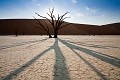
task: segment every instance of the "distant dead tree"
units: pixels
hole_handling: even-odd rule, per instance
[[[23,34],[22,32],[23,36],[25,35],[24,31]]]
[[[49,19],[46,17],[42,16],[37,13],[34,14],[36,14],[40,17],[46,19],[52,26],[54,33],[54,38],[57,38],[58,36],[58,31],[63,28],[69,25],[70,23],[63,24],[66,23],[63,21],[67,18],[71,18],[69,17],[64,17],[70,12],[67,12],[62,15],[60,15],[58,14],[57,18],[55,17],[54,12],[54,7],[51,11],[49,8],[49,13],[46,14],[51,18]],[[39,27],[39,28],[48,32],[48,34],[50,34],[48,26],[47,25],[47,30],[42,24],[42,23],[35,18],[38,22],[41,27]],[[51,37],[50,35],[49,37]]]
[[[19,27],[15,27],[14,32],[15,32],[15,36],[18,36],[18,33]]]
[[[88,33],[89,37],[91,35],[91,31],[89,29]]]

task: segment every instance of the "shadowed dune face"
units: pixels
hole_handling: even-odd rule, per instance
[[[15,33],[15,29],[18,28],[18,34],[23,35],[23,34],[28,35],[45,35],[48,34],[44,31],[37,28],[33,28],[39,26],[37,23],[37,21],[33,19],[10,19],[2,20],[1,18],[0,23],[0,35],[14,35]],[[58,34],[61,35],[90,35],[88,34],[93,35],[116,35],[120,34],[120,23],[111,24],[100,26],[80,24],[76,24],[72,23],[71,24],[64,28],[60,30],[59,30]],[[44,25],[45,25],[44,23],[46,22],[48,24],[50,29],[50,33],[53,34],[53,31],[51,26],[48,21],[44,20],[45,19],[40,19],[40,22]]]
[[[44,31],[37,29],[39,28],[34,28],[40,25],[37,24],[37,21],[33,19],[34,20],[30,19],[31,20],[23,19],[24,20],[20,19],[11,19],[9,20],[0,20],[0,34],[3,35],[1,34],[5,35],[3,34],[8,35],[14,35],[15,33],[16,28],[18,28],[18,34],[22,34],[21,35],[24,33],[26,35],[35,35],[35,34],[39,35],[48,34]],[[40,21],[43,23],[45,22],[49,24],[47,21],[43,20]]]

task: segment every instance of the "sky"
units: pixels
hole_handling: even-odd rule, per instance
[[[54,13],[57,18],[57,14],[59,14],[61,15],[68,11],[69,12],[71,12],[67,15],[65,15],[72,18],[70,18],[65,20],[65,21],[73,23],[87,24],[98,25],[103,25],[113,23],[120,22],[120,0],[0,0],[0,19],[34,19],[33,16],[37,17],[35,18],[40,18],[34,13],[36,12],[40,14],[41,15],[48,17],[47,12],[49,12],[49,9],[52,9],[54,6]]]

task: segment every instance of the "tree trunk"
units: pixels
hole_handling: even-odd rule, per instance
[[[51,34],[49,34],[49,38],[52,38]]]
[[[15,35],[17,36],[17,31],[15,31]]]
[[[51,38],[52,38],[51,34],[48,32],[47,33],[50,39]]]
[[[54,38],[58,38],[58,31],[55,30],[54,33]]]

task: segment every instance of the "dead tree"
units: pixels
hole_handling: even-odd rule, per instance
[[[15,35],[16,36],[18,36],[18,31],[19,27],[17,27],[14,29]]]
[[[36,27],[34,28],[38,28],[47,32],[47,35],[50,37],[48,38],[52,38],[52,37],[49,30],[47,23],[45,23],[47,27],[47,30],[45,27],[39,20],[34,17],[35,19],[38,23],[36,24],[40,25],[40,27]]]
[[[51,11],[49,8],[49,13],[46,14],[52,19],[48,19],[47,17],[42,16],[37,13],[36,13],[38,16],[43,18],[47,20],[52,26],[54,33],[54,38],[57,38],[58,36],[58,31],[63,28],[69,25],[71,23],[64,24],[65,22],[63,21],[67,18],[71,18],[69,17],[64,17],[70,12],[67,12],[60,16],[58,13],[57,19],[53,13],[54,11],[54,7]]]

